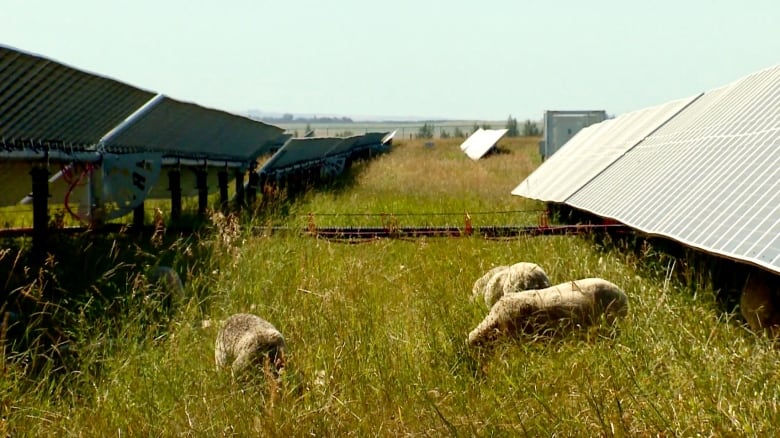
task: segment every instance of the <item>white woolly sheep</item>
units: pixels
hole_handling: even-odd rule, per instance
[[[491,269],[478,279],[475,282],[472,289],[472,295],[471,299],[472,301],[476,299],[481,295],[484,295],[485,288],[490,280],[497,274],[507,269],[509,267],[506,265],[501,265],[495,267]]]
[[[481,293],[483,295],[486,306],[490,308],[504,295],[510,293],[533,289],[541,289],[549,287],[551,284],[544,270],[538,265],[534,263],[524,262],[519,262],[500,270],[500,266],[491,270],[475,282],[472,293],[474,298]],[[493,274],[487,277],[492,272]]]
[[[512,334],[520,332],[529,334],[544,333],[549,330],[572,328],[578,325],[585,326],[595,323],[603,315],[610,324],[619,316],[624,316],[628,309],[628,300],[626,294],[618,287],[612,283],[599,278],[586,278],[542,289],[528,290],[506,294],[497,301],[483,321],[468,335],[468,344],[479,345],[500,334]]]
[[[283,335],[269,322],[253,314],[239,313],[231,316],[225,321],[217,336],[215,344],[215,361],[218,368],[230,367],[235,376],[249,370],[251,366],[264,364],[267,359],[270,363],[272,372],[276,373],[284,367],[284,355],[285,341]]]
[[[740,311],[752,331],[759,334],[765,333],[776,340],[780,335],[780,277],[774,277],[762,271],[757,271],[749,274],[748,278],[743,288],[740,298]]]

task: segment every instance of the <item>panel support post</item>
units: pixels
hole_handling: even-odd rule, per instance
[[[256,172],[254,168],[250,168],[246,190],[245,197],[246,195],[246,202],[249,207],[253,208],[255,204],[260,181],[260,175]]]
[[[228,174],[226,169],[223,169],[218,172],[218,180],[220,203],[220,208],[223,213],[227,213],[228,199]]]
[[[144,217],[145,213],[144,208],[144,203],[140,203],[137,207],[133,209],[133,218],[132,220],[133,228],[140,232],[143,228],[144,224]]]
[[[32,245],[33,259],[42,263],[45,259],[48,236],[48,200],[49,194],[48,189],[49,181],[48,183],[49,172],[47,168],[42,166],[34,166],[30,172],[32,179],[33,229]]]
[[[235,178],[236,200],[236,210],[240,211],[243,207],[245,203],[244,180],[244,171],[239,169],[235,171]]]
[[[182,210],[182,201],[181,178],[180,170],[178,168],[168,171],[169,186],[169,190],[171,194],[171,220],[174,224],[178,224],[180,222]]]
[[[208,205],[208,190],[207,179],[208,173],[206,168],[205,168],[195,170],[196,176],[196,186],[198,193],[198,216],[202,218],[206,217],[206,213]]]

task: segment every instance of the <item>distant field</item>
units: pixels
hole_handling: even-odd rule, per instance
[[[459,129],[468,136],[472,132],[475,124],[479,126],[488,125],[496,129],[505,127],[507,121],[480,121],[406,122],[359,122],[339,124],[322,123],[324,124],[313,123],[309,124],[305,123],[275,124],[287,131],[303,136],[306,132],[307,126],[314,131],[316,136],[343,136],[343,134],[356,135],[371,132],[389,132],[396,131],[397,138],[409,140],[414,138],[424,123],[428,123],[433,129],[434,137],[441,137],[442,131],[452,136]]]

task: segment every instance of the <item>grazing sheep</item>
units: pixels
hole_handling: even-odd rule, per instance
[[[486,306],[490,308],[504,295],[510,293],[519,292],[524,290],[548,288],[551,285],[546,273],[540,266],[534,263],[524,262],[521,262],[505,267],[500,266],[491,270],[475,282],[472,293],[474,298],[481,293],[483,295]]]
[[[761,270],[750,273],[744,286],[740,298],[740,309],[742,314],[751,330],[756,333],[765,333],[775,339],[780,337],[780,277],[769,275]]]
[[[284,355],[285,341],[283,335],[269,322],[253,314],[240,313],[230,316],[224,323],[217,336],[215,346],[215,361],[218,368],[230,366],[234,375],[240,375],[254,365],[264,365],[267,359],[270,363],[272,372],[276,375],[284,366]]]
[[[483,321],[468,335],[468,344],[479,345],[499,334],[528,333],[543,333],[548,330],[561,329],[578,325],[583,326],[594,324],[602,315],[611,323],[617,316],[623,316],[627,313],[628,303],[626,294],[614,284],[600,278],[588,278],[560,284],[543,289],[528,290],[506,294],[497,301]]]
[[[474,300],[479,296],[484,294],[485,288],[492,278],[497,274],[507,269],[509,266],[505,265],[501,265],[495,267],[491,269],[478,279],[475,282],[472,289],[472,295],[471,299]]]

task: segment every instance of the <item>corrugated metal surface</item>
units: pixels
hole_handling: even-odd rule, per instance
[[[135,110],[153,97],[153,93],[130,86],[120,82],[80,71],[48,59],[0,45],[0,141],[8,148],[16,149],[37,147],[48,143],[50,147],[63,149],[87,147],[93,145],[105,134]]]
[[[754,263],[780,273],[780,65],[757,73],[705,94],[610,166],[566,201],[570,205],[603,216],[612,218],[643,231],[668,237],[703,250]]]
[[[473,160],[477,160],[483,157],[508,131],[507,129],[481,129],[481,128],[475,132],[461,145],[461,149]]]
[[[213,160],[240,161],[247,162],[269,152],[283,132],[281,128],[222,111],[203,107],[195,104],[182,102],[166,97],[161,101],[121,132],[112,137],[104,146],[106,151],[119,153],[129,151],[150,150],[182,158],[207,158]]]
[[[605,169],[699,96],[694,96],[689,98],[677,100],[664,104],[624,114],[619,117],[588,126],[580,131],[556,153],[546,161],[534,172],[511,192],[515,195],[552,202],[563,202],[575,192]]]

